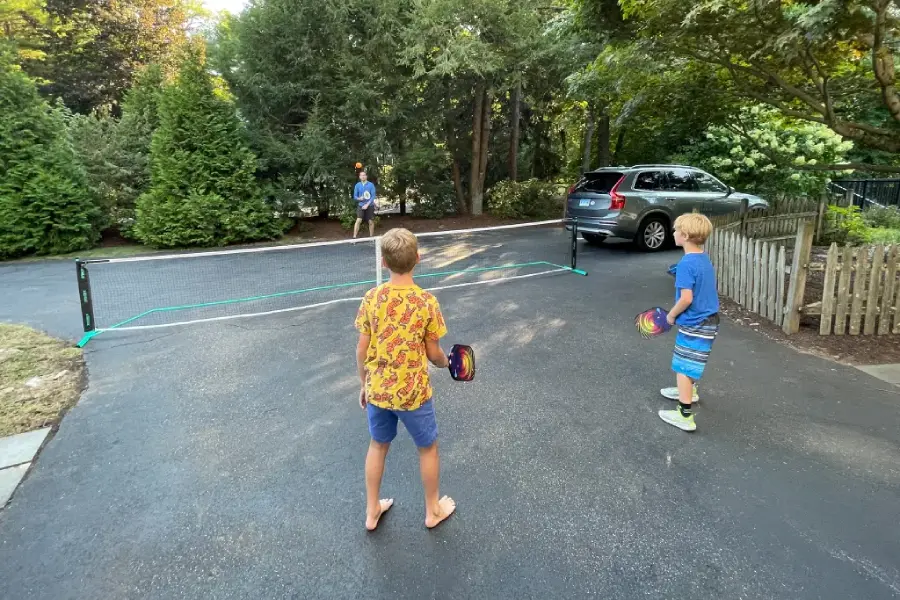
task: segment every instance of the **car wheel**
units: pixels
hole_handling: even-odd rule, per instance
[[[637,246],[641,251],[650,252],[658,251],[663,249],[667,246],[670,236],[668,221],[662,217],[648,217],[641,225],[638,230],[635,238],[635,242]]]
[[[598,234],[590,233],[582,233],[582,237],[588,244],[593,245],[600,245],[606,240],[606,236]]]

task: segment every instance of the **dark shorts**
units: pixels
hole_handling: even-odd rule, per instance
[[[375,209],[374,202],[369,204],[368,208],[364,209],[358,206],[357,211],[357,217],[365,222],[369,222],[374,220],[375,216]]]
[[[717,314],[708,318],[701,324],[694,326],[679,326],[675,342],[675,347],[672,362],[672,370],[679,374],[683,374],[695,382],[702,378],[711,350],[719,329],[719,318]]]
[[[417,447],[426,448],[430,446],[437,440],[438,432],[433,401],[429,400],[417,409],[410,411],[391,410],[377,407],[371,404],[367,404],[367,414],[369,431],[373,441],[386,444],[392,442],[396,436],[398,420],[402,421]]]

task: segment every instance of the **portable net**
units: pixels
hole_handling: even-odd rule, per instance
[[[79,283],[86,335],[81,345],[102,331],[157,328],[294,311],[341,302],[358,301],[365,292],[390,276],[381,267],[379,238],[284,246],[260,247],[79,262]],[[559,220],[534,223],[421,234],[417,235],[421,260],[413,275],[421,287],[434,290],[470,286],[564,272],[584,273],[575,269],[573,233],[563,229]]]

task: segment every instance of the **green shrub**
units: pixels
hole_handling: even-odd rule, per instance
[[[500,181],[488,190],[487,195],[488,211],[493,215],[504,218],[534,218],[538,219],[553,218],[560,216],[562,211],[562,206],[556,185],[532,179],[524,182]]]
[[[407,198],[413,205],[413,214],[417,217],[429,219],[439,219],[456,213],[455,193],[451,182],[435,182],[421,188],[407,190]]]
[[[783,112],[771,107],[755,105],[744,107],[733,118],[740,126],[740,130],[732,123],[710,125],[699,140],[694,140],[684,148],[682,156],[673,158],[674,162],[702,167],[741,191],[760,193],[768,198],[781,194],[805,196],[818,194],[830,177],[828,172],[804,168],[810,166],[841,163],[853,148],[853,144],[822,124],[785,117]]]
[[[159,115],[160,122],[151,142],[151,188],[137,199],[135,233],[142,242],[159,247],[210,246],[272,238],[279,234],[279,225],[274,210],[266,204],[256,180],[257,160],[247,146],[233,105],[216,93],[212,80],[206,71],[201,47],[195,46],[186,50],[176,82],[164,88],[160,98]]]
[[[900,244],[900,229],[892,228],[873,228],[869,230],[869,242],[877,244],[883,244],[896,245]]]
[[[78,162],[66,129],[66,114],[62,107],[52,107],[38,95],[35,83],[12,64],[9,54],[0,49],[0,258],[10,258],[32,253],[48,254],[69,252],[88,248],[99,240],[100,211],[89,194],[85,173]]]
[[[900,209],[893,207],[883,207],[873,206],[862,212],[863,219],[868,226],[874,228],[900,229]]]
[[[829,206],[826,213],[826,220],[825,237],[826,241],[841,244],[848,244],[858,245],[868,243],[871,238],[871,230],[866,224],[859,208],[855,206],[845,207]]]

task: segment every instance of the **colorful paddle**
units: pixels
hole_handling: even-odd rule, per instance
[[[475,374],[475,357],[473,349],[469,346],[456,344],[452,346],[448,356],[449,362],[449,370],[452,378],[457,381],[473,381]]]
[[[638,314],[635,318],[635,325],[642,336],[646,339],[658,336],[669,331],[672,327],[667,320],[667,311],[659,307],[655,307]]]

